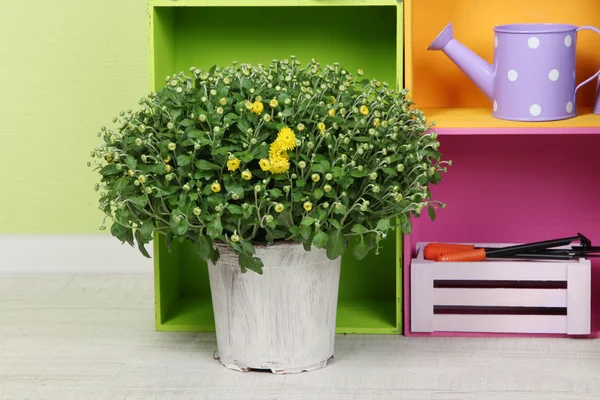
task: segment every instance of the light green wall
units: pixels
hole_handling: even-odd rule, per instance
[[[148,89],[146,0],[63,0],[59,1],[33,0],[0,1],[0,234],[13,233],[97,233],[103,215],[97,208],[97,193],[93,191],[94,173],[86,166],[90,150],[99,142],[96,133],[102,125],[110,124],[113,117],[122,109],[133,108]]]

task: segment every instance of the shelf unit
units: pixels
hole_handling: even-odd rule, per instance
[[[257,1],[235,0],[148,0],[150,76],[152,90],[163,85],[167,76],[182,71],[188,71],[190,67],[209,68],[213,65],[230,65],[233,61],[268,64],[273,59],[282,59],[293,54],[306,63],[313,57],[323,64],[339,62],[349,70],[363,69],[366,75],[402,85],[403,78],[403,5],[395,0],[269,0]],[[372,255],[359,262],[350,255],[345,256],[342,261],[337,322],[337,333],[396,334],[402,332],[402,294],[401,235],[387,237],[379,256]],[[214,331],[214,322],[207,268],[188,243],[174,243],[170,254],[161,239],[154,239],[155,276],[156,329],[160,331]]]
[[[591,113],[597,85],[591,83],[581,89],[576,99],[578,116],[567,120],[538,123],[505,121],[491,117],[491,103],[456,65],[441,51],[427,51],[428,46],[449,22],[453,22],[455,38],[489,62],[493,62],[494,26],[507,23],[548,22],[600,26],[600,3],[596,0],[574,0],[569,3],[538,0],[507,0],[500,2],[485,0],[405,0],[405,84],[411,97],[435,126],[441,143],[440,150],[453,164],[438,186],[432,188],[433,198],[447,203],[447,208],[438,211],[435,223],[424,217],[413,221],[413,232],[404,238],[404,333],[408,336],[481,336],[485,334],[448,332],[416,333],[410,329],[410,268],[417,242],[497,243],[521,243],[573,236],[579,231],[590,238],[595,245],[600,244],[600,188],[595,181],[600,172],[597,154],[600,147],[600,116]],[[582,31],[577,38],[577,83],[581,82],[595,73],[600,66],[599,38]],[[591,334],[587,337],[600,337],[600,259],[592,259]],[[514,335],[498,332],[501,337]]]

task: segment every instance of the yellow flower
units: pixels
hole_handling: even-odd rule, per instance
[[[275,142],[277,142],[279,147],[286,150],[291,150],[295,148],[296,137],[292,129],[286,126],[279,131],[278,136]]]
[[[252,178],[252,174],[250,170],[247,169],[243,171],[241,175],[242,179],[246,180],[250,180]]]
[[[272,108],[276,108],[278,105],[279,104],[277,99],[273,98],[275,99],[270,100],[269,105]]]
[[[311,180],[314,182],[319,182],[320,180],[320,175],[316,173],[315,173],[311,175]]]
[[[331,110],[328,110],[327,114],[329,115],[327,116],[334,117],[336,113],[335,109],[330,109]]]
[[[253,112],[257,114],[261,114],[264,108],[264,106],[262,102],[256,101],[252,104],[252,112]]]
[[[169,154],[163,161],[166,163],[170,162],[171,161],[171,157]]]
[[[221,191],[221,187],[220,183],[219,183],[215,181],[211,186],[211,190],[216,193],[220,192]]]
[[[326,129],[326,127],[324,123],[323,122],[319,122],[317,125],[317,128],[321,131],[327,130]]]
[[[368,115],[369,111],[368,107],[365,105],[361,105],[359,109],[360,114],[364,115]]]
[[[280,158],[289,159],[289,155],[287,154],[286,149],[281,146],[281,143],[276,140],[272,143],[271,143],[269,151],[269,159],[272,165],[272,160],[276,158]]]
[[[271,165],[269,161],[270,160],[265,159],[261,159],[259,162],[260,168],[264,171],[268,171],[271,169]]]
[[[227,167],[229,171],[234,171],[238,169],[240,165],[240,161],[237,157],[227,161]]]
[[[308,201],[303,204],[303,208],[308,212],[312,210],[313,206],[314,205],[310,202]]]
[[[280,203],[279,203],[277,204],[276,204],[274,208],[276,212],[280,213],[281,212],[284,210],[284,205]]]
[[[376,127],[380,125],[380,120],[379,118],[375,118],[373,122],[373,126]]]
[[[333,103],[337,100],[336,99],[334,96],[330,96],[328,99],[328,103],[332,104]]]
[[[283,173],[289,170],[290,165],[288,159],[281,157],[273,157],[275,158],[270,159],[271,168],[271,172],[275,174],[278,174]]]

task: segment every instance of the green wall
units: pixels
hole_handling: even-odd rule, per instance
[[[18,233],[97,233],[103,215],[97,208],[97,193],[93,192],[94,173],[86,165],[90,151],[99,141],[95,134],[102,125],[109,124],[121,109],[133,108],[148,89],[146,0],[57,0],[0,1],[0,204],[0,234]]]

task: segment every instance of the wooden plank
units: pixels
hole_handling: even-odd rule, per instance
[[[411,330],[414,332],[433,332],[433,279],[431,266],[434,264],[426,264],[415,268],[411,268]]]
[[[434,305],[478,306],[535,307],[567,307],[567,290],[563,289],[483,289],[461,288],[434,288]]]
[[[200,1],[196,0],[148,0],[148,4],[153,7],[259,7],[306,6],[398,6],[397,0],[256,0],[252,1],[244,0],[204,0]]]
[[[467,315],[445,314],[439,314],[433,316],[434,331],[438,332],[443,331],[452,332],[517,333],[552,334],[563,334],[567,332],[567,316],[533,315]]]
[[[520,280],[545,281],[566,281],[567,277],[566,263],[546,262],[531,262],[502,261],[498,262],[449,262],[431,263],[434,279],[439,280]],[[421,268],[424,264],[418,265],[414,268]]]
[[[567,297],[567,333],[575,335],[580,334],[589,334],[591,331],[591,269],[589,260],[582,260],[580,264],[569,265],[567,269],[568,278]]]

